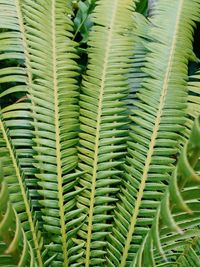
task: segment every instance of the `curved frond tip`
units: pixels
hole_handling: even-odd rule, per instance
[[[19,220],[18,216],[11,203],[9,199],[9,194],[8,187],[4,179],[2,180],[4,173],[2,165],[0,169],[1,174],[0,183],[0,204],[1,202],[0,209],[0,262],[1,266],[13,266],[14,263],[16,267],[17,266],[24,266],[37,267],[34,252],[29,241],[28,240]]]
[[[150,231],[138,252],[131,266],[133,267],[150,266],[161,266],[166,262],[167,266],[177,266],[177,264],[185,261],[184,257],[190,257],[187,254],[187,250],[194,254],[194,262],[197,258],[193,250],[196,244],[198,247],[198,237],[200,234],[199,226],[200,220],[200,207],[199,200],[200,182],[199,169],[195,169],[200,167],[198,163],[200,155],[200,146],[199,142],[200,134],[200,120],[198,117],[195,122],[188,142],[185,146],[182,152],[174,174],[158,209]]]
[[[29,241],[33,248],[34,252],[37,256],[37,259],[39,266],[43,266],[42,253],[42,247],[43,245],[41,236],[37,227],[37,219],[32,209],[32,204],[24,178],[24,174],[19,165],[17,156],[13,147],[10,139],[9,132],[2,120],[0,120],[0,162],[3,167],[4,179],[8,186],[10,197],[11,202],[18,215]]]

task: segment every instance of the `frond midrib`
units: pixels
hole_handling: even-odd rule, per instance
[[[43,266],[41,251],[39,244],[35,227],[33,222],[31,210],[23,185],[21,178],[20,172],[11,146],[7,137],[6,132],[3,126],[2,121],[1,123],[2,131],[3,131],[6,142],[9,149],[10,153],[16,172],[21,190],[23,197],[27,213],[30,226],[36,251],[37,259],[39,267]],[[25,65],[26,63],[27,72],[27,76],[28,80],[27,83],[29,87],[32,85],[32,73],[30,67],[30,60],[28,54],[28,48],[25,35],[25,29],[23,21],[23,17],[22,15],[20,2],[19,0],[15,0],[16,11],[17,13],[21,35],[22,44],[24,49]]]
[[[179,29],[179,24],[184,0],[181,0],[180,3],[177,14],[177,18],[174,33],[171,47],[171,51],[169,57],[168,63],[164,80],[163,81],[163,85],[161,90],[160,105],[158,108],[158,112],[157,113],[154,127],[149,146],[149,148],[144,166],[142,178],[141,176],[141,183],[139,187],[139,190],[135,204],[134,212],[131,221],[125,244],[123,251],[123,254],[121,260],[120,267],[124,267],[126,264],[126,260],[128,256],[128,252],[131,244],[132,238],[135,228],[142,200],[143,194],[148,176],[149,169],[151,164],[152,157],[159,129],[162,114],[165,103],[165,99],[168,89],[168,83],[173,63],[172,59],[173,59],[176,49],[177,37],[177,33]]]
[[[91,245],[92,231],[93,215],[94,209],[95,195],[96,187],[97,171],[98,159],[100,140],[101,117],[102,113],[103,98],[106,79],[106,75],[109,61],[109,56],[112,43],[113,29],[116,16],[116,12],[118,4],[118,0],[116,0],[114,4],[112,12],[113,12],[112,17],[110,23],[110,28],[108,36],[107,41],[106,49],[104,59],[104,63],[101,80],[100,89],[100,93],[98,105],[97,119],[96,130],[95,146],[94,151],[93,170],[92,179],[92,188],[91,192],[90,203],[88,219],[88,229],[87,233],[86,250],[86,260],[85,267],[89,267],[90,265],[90,251]]]
[[[22,13],[20,4],[20,0],[15,0],[16,2],[16,8],[19,21],[19,24],[21,35],[22,44],[24,52],[25,66],[26,66],[27,82],[28,93],[32,95],[33,85],[33,78],[31,64],[30,56],[29,51],[28,41],[26,35],[26,31],[24,23],[24,19]],[[31,96],[30,101],[31,99],[31,104],[33,107],[31,111],[33,114],[33,118],[35,130],[35,138],[37,139],[39,138],[37,132],[38,132],[38,128],[36,122],[36,114],[35,109],[36,105],[35,102]],[[38,141],[36,144],[37,147],[39,147]]]
[[[58,87],[57,66],[57,60],[56,39],[56,22],[55,18],[56,12],[56,6],[55,8],[56,3],[55,0],[52,0],[52,54],[53,76],[54,98],[55,123],[56,153],[57,178],[58,184],[58,197],[59,201],[60,217],[61,233],[62,247],[64,262],[63,261],[63,266],[67,267],[68,265],[67,243],[67,236],[65,222],[64,200],[63,194],[62,177],[62,169],[61,148],[60,132],[59,119],[59,108],[58,91]]]

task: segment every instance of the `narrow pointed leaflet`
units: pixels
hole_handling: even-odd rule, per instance
[[[75,195],[79,193],[75,188],[79,174],[74,171],[77,164],[77,151],[76,146],[78,138],[77,130],[78,126],[78,95],[76,79],[78,67],[74,59],[77,58],[75,48],[75,44],[72,40],[73,25],[70,18],[72,14],[71,1],[58,0],[32,1],[27,1],[23,10],[26,23],[26,28],[30,57],[30,63],[34,78],[30,98],[32,102],[34,134],[34,149],[36,153],[34,157],[37,162],[33,165],[39,170],[36,174],[40,188],[38,191],[41,196],[40,204],[43,206],[42,210],[44,223],[44,227],[47,232],[45,236],[45,241],[48,245],[48,250],[49,256],[57,255],[53,261],[53,266],[68,266],[73,262],[73,258],[69,251],[73,244],[72,239],[84,217],[80,215],[81,210],[75,208],[76,201]],[[74,248],[74,254],[76,254],[76,248]]]
[[[128,92],[128,81],[125,75],[128,73],[131,53],[133,46],[132,40],[127,33],[135,26],[131,15],[134,8],[132,1],[126,0],[127,1],[117,0],[111,1],[104,0],[98,2],[93,14],[93,20],[94,24],[89,39],[89,46],[88,51],[89,61],[86,73],[82,83],[80,99],[80,127],[81,131],[80,135],[79,158],[79,168],[86,173],[80,177],[79,187],[85,189],[78,198],[78,207],[84,209],[87,216],[86,220],[78,233],[80,237],[77,241],[82,247],[79,252],[83,254],[81,263],[87,267],[92,266],[98,266],[105,263],[105,255],[106,237],[110,231],[111,225],[109,221],[112,217],[111,212],[115,204],[118,187],[121,171],[119,167],[123,161],[124,149],[127,136],[126,125],[126,115],[127,110],[125,104],[124,99]],[[102,17],[102,11],[105,15]]]
[[[109,236],[108,262],[108,266],[118,266],[123,267],[129,265],[138,249],[150,226],[157,207],[169,180],[170,175],[174,168],[174,158],[178,152],[182,134],[185,130],[187,99],[187,65],[192,48],[193,19],[197,21],[198,11],[198,1],[193,1],[181,0],[176,2],[159,0],[155,7],[155,12],[149,25],[148,36],[152,41],[147,44],[148,51],[144,71],[149,77],[145,79],[137,95],[138,101],[134,103],[135,107],[133,112],[132,123],[128,145],[128,153],[124,167],[125,172],[124,179],[124,184],[121,188],[122,193],[118,194],[121,201],[117,203],[117,207],[115,211],[116,219],[112,232]],[[187,31],[181,30],[187,26]],[[183,79],[179,80],[180,74]]]

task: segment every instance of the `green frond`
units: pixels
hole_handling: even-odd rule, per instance
[[[40,204],[44,207],[42,209],[44,224],[43,226],[46,231],[45,240],[48,245],[48,254],[52,257],[56,252],[57,256],[53,261],[52,266],[67,266],[73,263],[73,258],[74,254],[71,255],[71,250],[76,254],[72,248],[73,243],[72,239],[79,228],[85,216],[80,214],[82,209],[76,209],[76,196],[81,190],[74,191],[80,174],[73,171],[77,165],[77,151],[76,147],[78,140],[78,117],[79,113],[78,98],[79,94],[76,79],[78,75],[78,67],[75,61],[77,57],[75,48],[76,44],[71,40],[73,36],[73,25],[70,18],[72,14],[71,1],[59,0],[31,1],[25,0],[22,11],[24,15],[25,25],[25,30],[30,58],[30,64],[33,78],[33,82],[29,92],[29,97],[31,101],[34,131],[33,146],[36,153],[34,158],[37,162],[33,164],[37,169],[36,175],[40,188],[38,191],[41,196]]]
[[[24,175],[19,165],[17,157],[13,147],[11,143],[8,131],[5,126],[2,120],[0,120],[0,162],[3,168],[4,179],[8,186],[10,197],[11,203],[12,201],[13,206],[16,211],[21,222],[24,230],[30,243],[34,250],[35,255],[37,256],[38,266],[43,266],[41,253],[42,247],[42,241],[40,232],[38,230],[37,218],[35,213],[33,213],[32,205],[24,179]]]
[[[176,261],[177,262],[173,264],[173,267],[191,267],[189,266],[199,267],[200,251],[200,236],[197,236],[193,238],[186,241],[186,245],[184,247],[183,251]]]
[[[146,0],[141,0],[143,1],[137,0],[136,3],[137,3],[136,7],[136,11],[140,13],[145,15],[146,16],[148,12],[148,2],[150,1]]]
[[[187,69],[188,59],[192,49],[192,39],[194,20],[198,20],[199,10],[200,5],[199,1],[180,0],[178,1],[167,1],[159,0],[155,6],[155,14],[152,18],[148,27],[148,33],[147,37],[152,41],[147,44],[148,51],[144,71],[148,76],[144,81],[141,88],[137,94],[137,101],[134,101],[134,106],[131,130],[129,136],[128,149],[128,153],[124,167],[124,179],[119,196],[120,200],[117,204],[114,215],[115,222],[108,240],[109,241],[107,258],[109,267],[119,266],[120,267],[128,266],[139,248],[143,239],[151,226],[155,213],[174,167],[175,159],[176,155],[179,151],[179,144],[185,129],[187,101]]]
[[[200,145],[199,141],[200,135],[200,120],[198,117],[195,122],[189,139],[182,152],[170,183],[159,206],[153,222],[152,227],[145,240],[138,252],[131,267],[150,266],[198,266],[195,263],[190,265],[178,265],[178,262],[185,261],[184,257],[189,257],[194,251],[192,246],[199,245],[199,243],[195,241],[200,234],[199,223],[200,225],[200,205],[199,201],[200,183],[199,169]],[[194,254],[192,257],[191,261],[196,259],[196,263],[199,262],[198,256]]]
[[[20,0],[10,0],[8,1],[0,0],[0,26],[1,30],[0,35],[0,51],[1,55],[0,60],[1,67],[0,72],[0,84],[1,90],[0,94],[1,112],[4,122],[9,130],[9,133],[19,161],[19,164],[25,175],[26,184],[29,190],[29,194],[32,199],[33,209],[38,211],[38,206],[37,181],[34,176],[35,170],[33,163],[34,162],[33,155],[33,148],[32,150],[33,143],[32,138],[33,138],[31,121],[32,117],[30,109],[30,103],[27,99],[27,95],[32,83],[32,75],[30,67],[29,56],[27,50],[27,43],[24,30],[24,23],[21,10],[22,4]],[[5,105],[6,99],[11,99],[12,101],[9,106]],[[17,95],[18,99],[13,97]]]
[[[200,70],[188,78],[188,63],[192,60],[198,61],[193,52],[193,33],[199,19],[200,9],[200,0],[144,0],[0,0],[0,266],[63,267],[199,267],[200,247],[200,203],[199,199],[200,185],[200,82]],[[150,8],[149,19],[138,13],[148,14],[147,2]],[[175,162],[180,153],[179,162]]]
[[[123,161],[124,152],[126,143],[127,133],[126,128],[127,120],[125,115],[127,111],[124,100],[128,93],[128,81],[126,77],[129,70],[133,46],[133,38],[128,34],[133,27],[135,27],[133,19],[133,11],[135,7],[132,0],[116,0],[112,1],[105,0],[101,1],[97,1],[97,6],[93,13],[93,20],[94,24],[89,38],[88,47],[89,45],[88,54],[89,59],[86,74],[83,79],[80,98],[80,128],[79,163],[80,170],[86,172],[81,176],[78,187],[86,189],[78,196],[78,207],[83,209],[87,216],[86,220],[79,232],[79,241],[82,246],[79,253],[83,253],[82,259],[76,261],[82,266],[105,266],[105,255],[106,237],[110,231],[111,225],[110,221],[112,217],[110,213],[115,204],[121,172],[119,167]]]
[[[9,194],[7,185],[5,181],[1,181],[2,177],[0,180],[0,204],[1,202],[0,209],[0,266],[6,267],[7,266],[24,266],[37,267],[36,263],[33,250],[27,238],[21,225],[17,214],[9,200]],[[1,175],[3,175],[3,169],[1,166]]]
[[[32,140],[30,107],[29,103],[19,102],[6,106],[4,104],[5,97],[10,97],[14,94],[25,95],[28,91],[27,82],[28,84],[28,67],[25,68],[25,54],[23,42],[22,19],[20,11],[20,5],[19,1],[8,1],[0,0],[0,25],[1,29],[0,36],[0,40],[1,54],[0,59],[1,63],[0,78],[1,92],[0,96],[1,102],[1,123],[0,121],[1,135],[0,159],[6,165],[5,172],[6,178],[11,195],[11,200],[18,214],[28,238],[37,256],[39,266],[43,266],[41,253],[42,243],[42,239],[38,230],[38,225],[37,216],[33,208],[38,204],[31,200],[30,197],[34,198],[36,191],[35,187],[36,185],[33,175],[34,175],[34,169],[32,164],[33,160],[32,156],[33,152],[32,147],[33,143]],[[34,188],[34,192],[27,190],[29,189]],[[28,179],[25,183],[25,175]]]

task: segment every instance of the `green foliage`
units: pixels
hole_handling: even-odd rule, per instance
[[[176,267],[180,266],[184,267],[191,266],[197,267],[199,266],[200,250],[200,239],[199,235],[194,238],[190,239],[189,240],[188,245],[186,242],[186,244],[183,251],[179,257],[174,265]]]
[[[141,14],[144,14],[146,17],[148,10],[148,0],[142,0],[138,1],[138,2],[136,6],[136,11]]]
[[[141,87],[138,92],[134,103],[131,129],[129,133],[129,140],[127,144],[128,151],[124,167],[124,173],[122,186],[118,197],[119,201],[115,210],[115,221],[112,232],[109,237],[109,266],[126,266],[126,262],[131,262],[134,255],[137,251],[140,244],[151,226],[153,218],[175,166],[175,162],[174,158],[180,150],[179,145],[185,130],[184,126],[186,122],[185,111],[187,104],[187,67],[189,52],[192,48],[191,36],[193,30],[191,16],[197,19],[198,13],[198,4],[194,2],[188,2],[184,5],[180,2],[175,3],[159,1],[155,9],[156,14],[148,26],[147,37],[152,41],[145,43],[148,51],[145,58],[144,71],[148,76],[143,82]],[[187,24],[187,32],[183,33],[180,29]],[[173,33],[169,36],[169,27]],[[167,54],[167,60],[163,59]],[[173,10],[173,18],[171,15]],[[168,26],[166,29],[166,22]]]
[[[88,54],[89,60],[86,73],[83,80],[81,90],[79,106],[80,106],[80,131],[79,137],[80,146],[78,147],[79,153],[79,161],[78,165],[81,171],[85,173],[81,177],[79,183],[83,191],[78,197],[78,206],[84,209],[84,213],[88,213],[86,220],[79,232],[80,236],[79,242],[85,242],[86,251],[84,252],[83,263],[87,266],[97,266],[100,264],[105,264],[105,248],[106,244],[105,239],[109,232],[111,227],[109,221],[112,217],[110,213],[114,206],[116,200],[115,195],[118,190],[119,177],[121,173],[118,166],[122,164],[121,156],[123,157],[127,133],[125,126],[127,123],[126,116],[126,107],[123,101],[128,93],[127,79],[124,75],[128,70],[129,58],[131,54],[132,44],[132,38],[128,35],[121,38],[121,34],[134,27],[131,14],[134,7],[131,0],[126,1],[126,6],[120,1],[109,2],[105,0],[94,10],[93,15],[95,24],[91,33],[88,44],[89,45]],[[106,21],[102,16],[103,11],[108,13]]]
[[[89,33],[93,24],[91,18],[91,13],[93,10],[96,4],[96,0],[88,0],[84,1],[80,0],[78,1],[74,1],[73,3],[75,11],[77,11],[74,20],[74,27],[75,29],[74,40],[79,32],[80,36],[81,34],[81,39],[79,42],[80,44],[85,43],[87,43],[89,37]]]
[[[1,204],[0,209],[0,249],[1,253],[0,258],[0,266],[29,266],[33,267],[36,266],[36,262],[32,248],[25,235],[16,212],[9,200],[9,194],[7,185],[5,181],[0,181],[0,200]],[[3,175],[3,169],[1,166],[1,175]]]
[[[198,194],[200,189],[199,163],[200,151],[200,145],[199,141],[200,135],[200,117],[195,122],[188,142],[184,147],[179,159],[177,166],[173,174],[169,185],[158,207],[155,218],[152,224],[152,228],[145,239],[138,252],[134,262],[131,266],[153,266],[162,266],[162,264],[166,262],[165,266],[176,266],[177,263],[184,260],[184,250],[189,250],[190,255],[188,256],[189,260],[195,262],[193,266],[198,266],[199,261],[195,255],[198,251],[192,256],[193,247],[198,246],[198,238],[200,234],[199,226],[200,218]],[[187,241],[185,241],[186,235],[187,237]],[[187,247],[189,243],[191,247]]]
[[[200,215],[199,211],[200,129],[199,123],[200,107],[200,71],[197,59],[193,52],[193,33],[200,16],[200,0],[157,0],[151,11],[151,17],[147,18],[148,1],[118,0],[0,0],[0,172],[0,266],[31,266],[74,267],[83,266],[108,267],[199,266]],[[196,70],[188,77],[190,60],[195,61]]]

